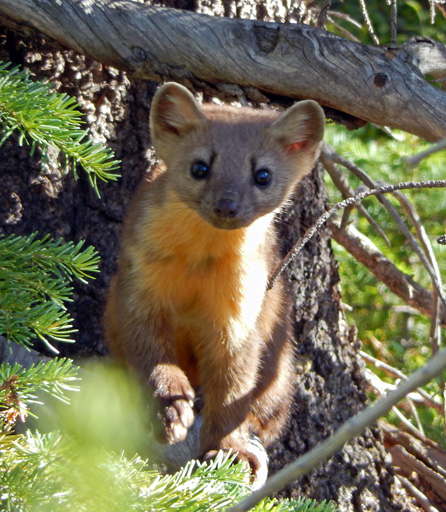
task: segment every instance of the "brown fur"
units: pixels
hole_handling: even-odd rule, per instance
[[[324,123],[322,111],[315,102],[300,102],[279,117],[273,112],[206,105],[201,108],[186,89],[176,84],[166,84],[157,93],[152,104],[151,129],[155,149],[164,163],[138,189],[125,222],[118,270],[110,289],[105,315],[106,339],[112,354],[132,367],[152,386],[163,407],[166,438],[170,444],[183,440],[194,419],[193,402],[197,392],[203,397],[201,451],[204,458],[214,454],[217,449],[233,449],[256,470],[258,462],[247,446],[250,433],[255,433],[266,446],[279,435],[287,419],[293,387],[292,342],[288,299],[283,282],[279,280],[271,291],[266,291],[268,277],[277,265],[276,235],[273,224],[274,216],[287,200],[297,182],[310,171],[318,154]],[[272,177],[271,184],[263,188],[253,183],[258,169],[268,170]],[[198,161],[207,164],[210,174],[198,179],[191,175],[191,165]]]

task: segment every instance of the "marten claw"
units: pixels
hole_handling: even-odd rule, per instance
[[[236,463],[241,461],[250,468],[251,472],[250,484],[253,490],[255,490],[263,486],[266,480],[268,472],[268,458],[264,449],[259,440],[257,440],[259,446],[255,446],[250,439],[249,447],[255,450],[251,451],[243,449],[238,451],[234,462]],[[215,458],[218,452],[217,450],[210,450],[203,455],[202,461],[206,462]],[[236,450],[230,449],[233,453]]]
[[[167,440],[169,444],[173,444],[182,441],[186,438],[188,429],[193,423],[195,418],[193,408],[193,401],[184,399],[176,399],[169,405],[165,407],[164,412],[165,427]]]

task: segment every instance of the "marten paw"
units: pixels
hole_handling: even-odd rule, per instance
[[[251,476],[250,483],[253,490],[257,489],[263,486],[266,480],[268,472],[268,457],[265,449],[258,438],[254,436],[252,436],[246,447],[237,450],[233,448],[229,448],[232,453],[237,452],[237,454],[234,462],[236,463],[240,461],[246,464],[251,469]],[[209,450],[202,458],[203,461],[208,461],[214,459],[219,451],[216,450]],[[229,451],[228,449],[224,449],[224,451]]]
[[[193,409],[195,394],[193,390],[190,386],[170,386],[167,393],[159,393],[158,396],[160,398],[162,407],[162,417],[164,425],[165,435],[166,439],[169,444],[173,444],[179,442],[184,441],[187,435],[188,429],[193,423],[195,418]]]

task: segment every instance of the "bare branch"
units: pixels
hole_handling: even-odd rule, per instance
[[[432,505],[427,497],[414,485],[406,478],[398,474],[398,478],[403,486],[409,493],[411,495],[416,499],[425,512],[439,512],[439,510]]]
[[[446,187],[446,180],[430,180],[418,182],[402,182],[394,185],[384,186],[357,194],[338,203],[328,211],[321,215],[314,225],[308,229],[304,236],[298,241],[288,253],[274,272],[270,278],[267,289],[271,289],[278,277],[295,257],[301,252],[303,248],[334,214],[339,210],[347,207],[352,204],[357,204],[367,197],[374,196],[381,194],[390,193],[399,190],[417,188],[442,188]]]
[[[389,289],[412,307],[429,317],[432,315],[432,292],[426,289],[416,282],[409,276],[400,271],[370,240],[361,233],[352,225],[348,225],[344,231],[340,229],[339,223],[336,219],[331,222],[332,234],[334,240],[341,245],[358,261],[371,271],[376,278],[388,286]],[[446,328],[446,308],[441,305],[440,312],[440,321],[442,326]]]
[[[395,46],[397,45],[397,0],[390,0],[391,12],[391,44]]]
[[[343,199],[353,196],[354,192],[345,176],[335,163],[322,152],[320,159],[324,167],[329,174],[335,186],[341,192]],[[362,204],[355,205],[358,210],[367,220],[377,233],[381,236],[388,246],[390,246],[390,242],[388,238],[381,228]],[[341,225],[341,229],[345,228],[346,223],[344,220],[345,216],[343,218]]]
[[[268,479],[264,487],[253,493],[236,505],[228,509],[227,512],[245,512],[254,506],[262,499],[273,494],[296,480],[316,467],[323,461],[341,449],[344,444],[358,435],[367,427],[375,422],[380,417],[388,413],[390,409],[412,391],[425,384],[441,372],[446,366],[446,349],[443,349],[423,367],[419,369],[410,376],[408,380],[402,382],[397,388],[378,400],[373,404],[350,419],[343,425],[330,437],[292,463],[287,466]]]
[[[417,166],[424,159],[430,156],[435,153],[446,149],[446,138],[433,145],[431,148],[424,151],[419,153],[419,154],[408,157],[404,157],[403,160],[409,165],[413,167]]]
[[[419,216],[414,206],[408,198],[400,191],[395,191],[394,195],[399,201],[415,229],[417,239],[418,239],[423,250],[441,286],[442,285],[440,271],[438,265],[432,246]]]
[[[381,44],[374,30],[368,13],[367,8],[365,1],[366,0],[359,0],[359,3],[363,17],[370,35],[376,45],[377,45]]]
[[[446,307],[446,298],[443,292],[441,282],[432,264],[426,256],[413,235],[397,211],[387,198],[382,195],[377,195],[377,199],[382,203],[397,224],[401,231],[405,236],[412,248],[418,256],[421,262],[428,272],[437,293],[442,302]],[[323,151],[328,158],[350,170],[356,176],[364,182],[368,187],[372,189],[376,187],[376,183],[360,167],[339,155],[333,148],[326,143],[323,143]]]
[[[434,141],[446,137],[446,92],[429,84],[423,76],[424,71],[433,69],[439,74],[446,74],[443,56],[446,52],[446,46],[415,39],[402,49],[363,45],[316,28],[298,24],[267,23],[253,20],[213,17],[180,10],[159,8],[130,0],[66,0],[49,4],[46,0],[0,0],[0,20],[3,24],[28,30],[32,27],[63,45],[85,54],[107,65],[121,69],[141,78],[158,81],[175,80],[191,87],[216,93],[228,86],[239,85],[248,97],[271,94],[289,98],[311,98],[325,106],[366,121],[404,130]],[[435,62],[428,52],[419,50],[419,46],[425,48],[427,43],[433,46],[440,62]],[[429,65],[424,65],[424,59],[429,59]]]
[[[406,427],[408,431],[415,435],[423,436],[424,438],[424,432],[420,431],[394,406],[393,408],[392,406],[392,411]]]
[[[384,370],[386,373],[401,380],[407,380],[408,378],[404,373],[397,369],[378,359],[377,359],[363,351],[358,352],[364,360],[374,365],[376,368]],[[431,407],[439,411],[443,410],[442,409],[442,405],[436,398],[431,396],[421,388],[417,388],[417,392],[422,398],[424,405]],[[416,396],[413,396],[413,400],[420,402]]]

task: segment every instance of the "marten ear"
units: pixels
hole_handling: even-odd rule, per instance
[[[279,141],[279,142],[291,156],[305,155],[313,159],[312,166],[319,155],[320,143],[324,134],[325,122],[325,117],[322,108],[315,101],[309,100],[305,100],[297,103],[284,112],[268,129],[269,133]]]
[[[199,105],[189,90],[178,84],[170,82],[164,85],[158,90],[154,97],[151,108],[150,119],[150,125],[152,138],[157,150],[166,144],[171,144],[176,142],[187,133],[201,126],[206,123],[206,119]]]

